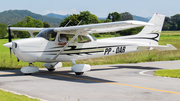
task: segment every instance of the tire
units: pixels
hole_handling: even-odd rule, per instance
[[[24,73],[24,75],[31,75],[33,73]]]
[[[48,71],[54,71],[56,69],[48,69]]]
[[[81,75],[85,72],[75,72],[76,75]]]

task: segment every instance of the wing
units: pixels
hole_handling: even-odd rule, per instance
[[[34,38],[33,32],[39,32],[45,28],[37,28],[23,27],[10,27],[11,30],[18,31],[28,31],[32,38],[33,36]]]
[[[38,32],[42,30],[43,29],[45,28],[36,28],[24,27],[10,27],[11,30],[18,31],[29,31]]]
[[[77,29],[78,30],[82,30],[82,33],[81,31],[80,35],[84,35],[94,33],[98,33],[113,32],[123,30],[132,28],[139,27],[147,25],[153,25],[155,24],[151,24],[146,22],[138,21],[131,20],[127,21],[123,21],[113,22],[105,23],[91,24],[87,25],[73,26],[68,27],[54,28],[55,33],[56,32],[60,32],[59,31],[63,34],[76,34]]]

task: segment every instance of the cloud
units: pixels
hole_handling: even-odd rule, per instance
[[[61,15],[74,14],[80,14],[78,13],[80,12],[75,9],[71,9],[69,10],[61,10],[55,11],[47,10],[43,12],[44,14],[45,15],[51,13],[60,14]]]

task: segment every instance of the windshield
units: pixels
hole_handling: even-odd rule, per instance
[[[55,31],[51,28],[49,29],[45,29],[38,33],[36,37],[42,37],[50,41],[54,41],[56,37],[57,33],[58,32],[53,32]]]

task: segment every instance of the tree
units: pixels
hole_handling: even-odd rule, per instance
[[[99,23],[101,23],[112,22],[110,19],[99,19]]]
[[[113,13],[109,13],[107,19],[109,19],[113,22],[122,20],[121,19],[121,14],[120,14],[117,12],[111,12]]]
[[[71,22],[67,25],[69,26],[73,26],[77,25],[80,21],[78,20],[79,14],[72,14],[74,15],[70,15],[70,16],[65,18],[60,24],[60,27],[64,27],[69,21]]]
[[[163,26],[163,30],[170,30],[171,26],[172,26],[171,23],[171,19],[169,17],[165,17],[164,25]]]
[[[20,21],[15,24],[11,25],[14,27],[43,27],[43,22],[41,20],[33,19],[32,17],[28,16],[26,16],[24,20]],[[28,32],[22,31],[14,31],[14,36],[13,37],[17,38],[15,37],[22,38],[26,38],[30,37],[30,34]]]
[[[77,25],[82,19],[82,23],[81,21],[80,25],[86,24],[99,23],[99,21],[96,15],[92,14],[88,11],[82,11],[84,12],[80,12],[80,14],[76,14],[70,15],[70,16],[65,18],[60,24],[60,27],[64,27],[71,19],[71,22],[67,25],[69,26],[73,26]]]
[[[172,30],[180,30],[180,14],[175,14],[177,15],[171,16],[171,20],[172,26],[171,25]]]
[[[51,27],[49,23],[45,22],[43,22],[43,27],[46,28],[50,28]]]
[[[82,20],[81,25],[86,24],[100,23],[99,22],[98,17],[96,15],[92,14],[88,11],[82,11],[84,12],[80,12],[80,14],[78,18],[79,22],[80,21]]]
[[[123,12],[125,13],[121,13],[121,19],[122,21],[127,20],[133,20],[133,16],[128,12]]]
[[[5,24],[1,24],[0,22],[0,39],[5,38],[5,37],[7,34],[7,25]]]

